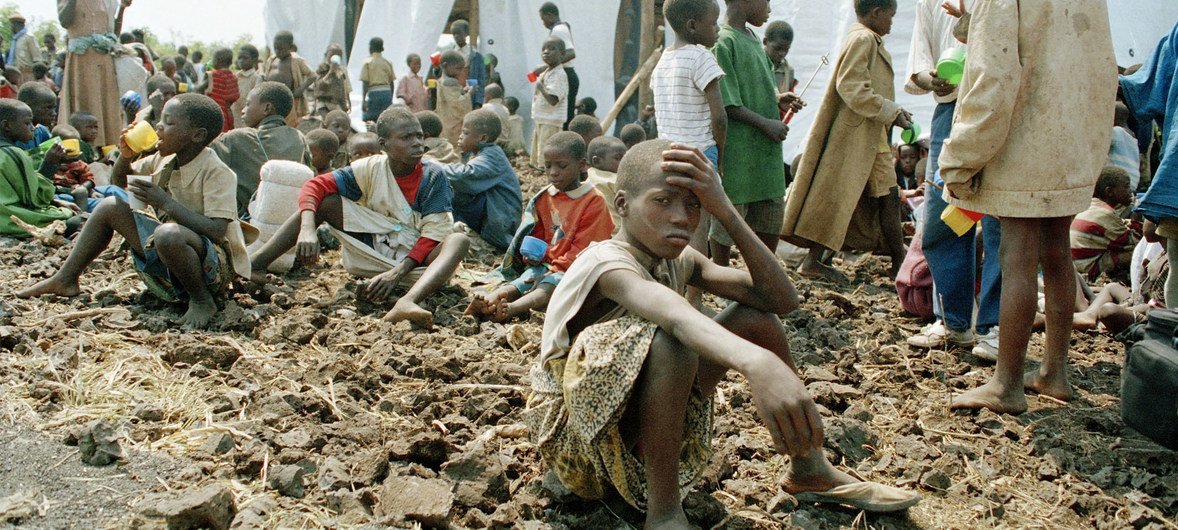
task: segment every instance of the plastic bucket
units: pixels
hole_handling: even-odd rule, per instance
[[[917,141],[922,133],[920,126],[917,122],[913,121],[910,127],[901,131],[901,139],[906,144],[912,144]]]
[[[958,47],[945,50],[941,55],[937,63],[936,70],[937,77],[943,79],[951,85],[959,85],[961,81],[965,66],[966,50],[963,48]]]

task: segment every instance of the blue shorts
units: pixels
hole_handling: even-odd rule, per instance
[[[718,146],[714,145],[703,151],[704,154],[707,158],[712,164],[713,168],[718,170]]]
[[[512,286],[516,288],[520,294],[525,294],[541,284],[548,284],[555,287],[563,277],[563,272],[550,271],[544,264],[527,268],[516,280],[510,282]]]
[[[119,198],[126,202],[128,201],[128,192],[116,186],[110,185],[96,186],[93,190],[97,192],[104,198],[114,196]],[[97,205],[103,199],[90,197],[88,200],[86,211],[91,213]],[[55,198],[72,203],[74,199],[72,194],[57,194]]]
[[[159,257],[150,239],[155,231],[162,223],[148,215],[141,212],[132,212],[144,254],[142,257],[132,252],[134,268],[152,293],[165,301],[174,302],[185,300],[189,297],[179,282],[175,281],[167,267]],[[229,262],[223,250],[206,237],[200,236],[204,246],[204,256],[201,264],[205,281],[212,293],[219,292],[228,282],[232,273],[228,268]]]

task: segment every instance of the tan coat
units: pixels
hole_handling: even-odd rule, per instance
[[[894,73],[890,56],[875,33],[857,22],[851,29],[836,64],[833,82],[829,85],[809,135],[796,177],[788,192],[783,233],[794,241],[806,240],[833,249],[842,248],[853,215],[864,191],[886,130],[900,113],[900,106],[894,102]]]
[[[1102,0],[994,0],[979,2],[971,22],[968,55],[952,132],[940,155],[940,169],[948,190],[957,198],[949,201],[966,209],[996,216],[1045,218],[1071,216],[1088,208],[1096,180],[1107,159],[1117,81],[1106,2]]]

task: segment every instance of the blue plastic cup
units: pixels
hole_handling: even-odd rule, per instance
[[[474,88],[478,86],[478,81],[474,79],[467,79],[466,83],[468,87]]]
[[[543,261],[549,245],[544,241],[538,238],[531,236],[525,236],[521,243],[519,251],[522,257],[526,260],[539,263]]]

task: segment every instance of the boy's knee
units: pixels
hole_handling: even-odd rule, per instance
[[[721,313],[717,319],[724,327],[738,336],[747,339],[758,335],[762,335],[776,327],[781,328],[780,318],[775,314],[757,309],[742,304],[738,304]]]
[[[448,248],[450,248],[465,255],[469,249],[471,244],[470,238],[464,234],[459,232],[453,232],[444,239],[443,244]]]
[[[684,380],[694,380],[698,366],[698,355],[686,347],[677,339],[670,334],[660,329],[656,333],[652,340],[648,356],[648,367],[657,370],[666,370],[670,373],[679,374]]]
[[[185,228],[178,224],[174,223],[164,223],[157,227],[153,233],[153,239],[155,246],[159,252],[164,253],[188,245],[190,232]]]
[[[125,201],[115,196],[111,196],[102,199],[97,203],[92,213],[95,215],[109,215],[117,211],[120,212],[130,212],[130,207]]]

